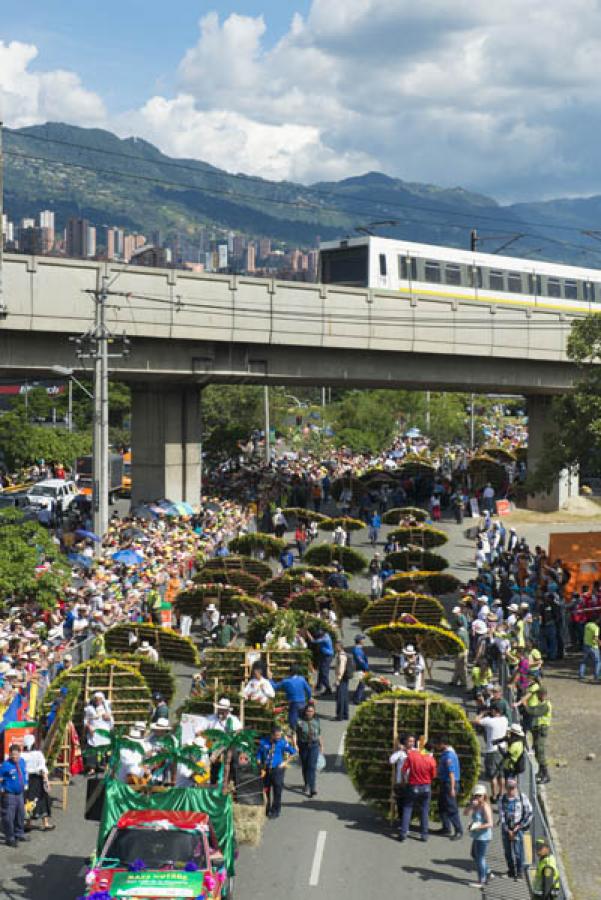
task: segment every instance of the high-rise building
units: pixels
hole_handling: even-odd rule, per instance
[[[271,240],[267,238],[262,238],[259,242],[259,258],[263,260],[267,258],[271,255]]]
[[[249,242],[246,248],[245,254],[244,267],[245,271],[251,273],[256,270],[256,246],[253,242]]]
[[[97,234],[95,226],[88,226],[86,234],[86,252],[85,254],[87,258],[92,258],[96,256],[96,238]]]
[[[31,218],[22,218],[18,229],[22,230],[30,228],[34,228],[36,224],[35,219]]]
[[[218,270],[226,270],[228,267],[228,244],[220,244],[218,247]]]
[[[84,219],[80,219],[72,217],[68,220],[66,228],[66,254],[69,257],[84,258],[88,255],[89,242],[88,244],[88,236],[89,222]],[[94,246],[95,244],[95,228],[94,230]]]
[[[236,236],[234,232],[230,231],[227,236],[227,249],[230,256],[234,253],[234,241]]]
[[[123,246],[122,257],[125,262],[129,262],[136,248],[134,235],[126,234],[123,239]]]
[[[245,249],[246,243],[245,238],[241,235],[235,235],[232,248],[233,256],[238,259],[242,257]]]
[[[104,239],[106,252],[106,256],[108,260],[112,260],[116,257],[115,244],[115,234],[116,230],[112,227],[106,227],[105,232]]]
[[[51,252],[54,246],[55,238],[55,213],[51,210],[44,210],[39,213],[39,226],[43,233],[43,238],[42,240],[43,248],[42,252],[46,254]]]
[[[55,230],[55,215],[54,211],[50,210],[44,210],[39,213],[39,226],[50,229],[53,231]]]
[[[118,258],[124,258],[124,239],[125,237],[124,230],[116,227],[114,240],[115,242],[115,256]]]

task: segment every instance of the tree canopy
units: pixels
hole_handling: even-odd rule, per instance
[[[67,561],[60,553],[45,529],[36,522],[23,520],[22,516],[18,511],[7,510],[0,512],[0,608],[11,602],[21,603],[32,600],[47,609],[55,605],[60,592],[67,583],[70,571]],[[38,568],[44,563],[49,563],[48,569]]]

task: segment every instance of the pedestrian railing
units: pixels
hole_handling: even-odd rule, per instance
[[[553,853],[558,858],[551,830],[544,807],[539,794],[539,787],[536,781],[536,768],[531,751],[526,753],[526,767],[524,773],[519,776],[520,790],[529,798],[533,811],[532,821],[525,842],[525,852],[526,858],[530,857],[533,866],[536,867],[536,841],[540,838],[546,838]],[[510,682],[507,664],[503,659],[500,668],[500,679],[506,701],[511,705],[515,702]],[[571,893],[568,887],[563,872],[560,868],[561,881],[559,893],[555,895],[558,900],[569,900]],[[533,876],[534,869],[530,869],[527,876],[530,889]],[[491,893],[485,893],[485,897],[492,899],[495,895]]]

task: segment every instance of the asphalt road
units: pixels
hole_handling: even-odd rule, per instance
[[[309,897],[343,897],[348,900],[409,896],[414,900],[458,900],[474,893],[466,887],[474,878],[467,837],[455,843],[434,835],[424,845],[413,835],[402,845],[395,839],[391,827],[359,800],[345,772],[341,757],[344,723],[335,722],[333,700],[318,701],[323,723],[328,768],[319,776],[318,795],[310,800],[301,793],[302,779],[298,765],[289,767],[281,819],[266,823],[262,845],[256,849],[241,847],[236,884],[236,897],[241,898],[304,900]],[[97,824],[83,820],[85,780],[79,777],[70,789],[68,811],[55,807],[54,820],[58,829],[48,833],[33,832],[31,842],[12,850],[0,844],[0,900],[72,900],[82,893],[86,860],[96,844]],[[473,569],[473,545],[456,525],[448,525],[450,543],[443,549],[457,575],[465,580]],[[450,665],[444,663],[435,667],[433,689],[449,694]],[[498,881],[487,897],[521,897],[507,881]],[[178,690],[187,692],[190,675],[181,670]],[[375,668],[390,673],[388,660],[374,658]],[[350,644],[355,629],[345,628],[345,641]],[[504,868],[496,850],[497,872]],[[354,546],[371,553],[355,539]]]

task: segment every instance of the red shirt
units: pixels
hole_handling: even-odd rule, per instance
[[[425,785],[430,785],[436,776],[437,772],[437,767],[435,759],[431,754],[423,753],[418,750],[410,750],[403,766],[403,773],[408,773],[408,783],[410,786]]]

